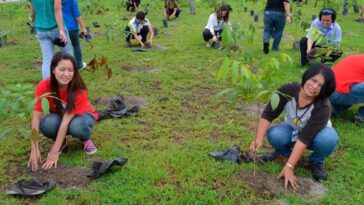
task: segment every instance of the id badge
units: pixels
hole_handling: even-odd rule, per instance
[[[297,140],[299,133],[299,131],[297,130],[293,130],[292,133],[292,137],[291,142],[295,142]]]

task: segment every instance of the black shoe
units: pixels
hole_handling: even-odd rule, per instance
[[[264,43],[263,46],[263,50],[265,54],[268,54],[269,52],[269,43]]]
[[[323,165],[322,163],[318,163],[310,162],[310,168],[312,172],[314,179],[318,181],[323,180],[327,180],[327,174],[325,170],[323,169]]]
[[[278,158],[280,155],[278,153],[274,152],[273,153],[263,154],[257,155],[257,158],[262,161],[267,162],[271,162]]]

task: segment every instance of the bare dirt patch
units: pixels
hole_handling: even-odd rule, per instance
[[[47,170],[43,170],[43,169],[31,174],[34,177],[43,182],[47,181],[52,180],[56,182],[57,187],[64,189],[72,187],[79,188],[88,187],[86,186],[90,184],[91,180],[92,179],[86,176],[93,174],[91,169],[83,167],[81,167],[59,166],[61,167],[54,168]]]
[[[148,104],[145,98],[140,96],[124,96],[125,104],[129,107],[135,106],[139,106],[141,108],[146,108]],[[112,98],[112,96],[104,96],[106,97],[101,97],[97,98],[91,102],[94,104],[101,105],[102,105],[106,107],[111,100]]]
[[[131,72],[156,72],[160,70],[154,67],[149,65],[133,66],[129,64],[122,64],[121,67],[121,69]]]
[[[255,193],[261,197],[265,198],[272,199],[281,194],[286,194],[297,195],[305,201],[308,202],[318,202],[326,193],[327,189],[321,184],[310,179],[305,178],[301,177],[297,177],[300,185],[300,187],[294,190],[290,187],[287,189],[284,188],[284,179],[277,179],[277,176],[263,172],[256,172],[255,176],[253,176],[253,171],[241,171],[237,177],[239,181],[240,179],[249,186]]]

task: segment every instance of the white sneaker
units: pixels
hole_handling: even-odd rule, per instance
[[[80,70],[83,70],[85,67],[86,69],[87,63],[83,62],[82,64],[83,64],[82,68],[78,69]]]

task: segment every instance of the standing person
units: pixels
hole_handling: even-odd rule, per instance
[[[82,18],[81,15],[78,5],[78,0],[62,0],[62,7],[63,17],[64,21],[69,33],[70,38],[73,48],[73,52],[77,65],[78,69],[82,69],[86,67],[86,63],[82,61],[82,55],[79,38],[79,29],[78,25],[80,25],[83,37],[89,35]]]
[[[35,91],[36,103],[33,109],[32,120],[32,127],[37,133],[41,132],[45,137],[52,139],[54,143],[49,152],[46,160],[41,168],[48,169],[54,166],[56,169],[59,155],[66,144],[66,135],[69,134],[76,138],[78,138],[82,141],[84,148],[85,154],[94,154],[97,150],[91,139],[91,131],[98,118],[98,113],[92,107],[88,99],[88,95],[87,88],[80,74],[75,61],[73,57],[68,53],[58,52],[53,56],[50,68],[51,76],[39,82]],[[39,139],[31,141],[31,152],[28,165],[32,171],[38,170],[38,164],[41,160],[39,144]],[[44,118],[40,96],[50,92],[52,96],[47,98],[49,105],[49,113]]]
[[[203,37],[207,47],[209,48],[211,45],[211,40],[213,43],[217,43],[217,42],[222,40],[222,33],[224,28],[224,24],[226,24],[230,25],[229,18],[229,14],[231,7],[228,5],[221,5],[216,11],[211,14],[210,15],[207,24],[203,33]]]
[[[289,83],[282,86],[278,89],[280,101],[277,108],[273,110],[270,103],[264,109],[259,120],[255,139],[250,146],[250,152],[255,154],[262,145],[265,135],[267,135],[268,141],[276,151],[271,154],[261,155],[260,158],[266,161],[271,161],[280,156],[288,158],[278,177],[285,177],[285,188],[290,183],[294,189],[298,187],[298,183],[294,173],[295,166],[302,156],[306,148],[314,151],[309,157],[310,167],[313,175],[316,180],[327,180],[327,174],[323,168],[324,161],[334,150],[338,142],[338,136],[335,130],[331,127],[330,116],[331,111],[328,97],[335,91],[335,78],[331,69],[327,66],[323,64],[315,64],[305,71],[302,77],[301,83]],[[283,110],[285,114],[285,119],[283,123],[269,127],[272,121],[278,117]]]
[[[336,91],[330,96],[330,100],[332,107],[332,114],[337,115],[344,111],[348,110],[351,107],[356,104],[364,103],[364,54],[359,54],[355,55],[351,55],[346,57],[341,60],[333,67],[333,71],[335,75],[336,81]],[[357,113],[354,118],[354,121],[358,123],[364,123],[364,107],[362,104],[359,108]]]
[[[133,12],[138,11],[140,10],[140,6],[141,2],[140,0],[128,0],[126,3],[126,7],[128,12],[129,11]]]
[[[342,35],[341,27],[335,22],[336,18],[336,11],[330,8],[325,8],[321,10],[319,14],[319,18],[312,21],[311,25],[310,30],[315,27],[319,29],[322,33],[323,37],[325,37],[328,41],[327,43],[331,45],[340,45],[341,39],[341,33]],[[307,35],[300,40],[301,63],[302,66],[306,65],[309,61],[308,62],[307,54],[311,53],[313,48],[316,47],[321,46],[325,44],[325,42],[318,44],[315,43],[311,36],[311,32],[310,31]],[[337,58],[340,57],[339,55]]]
[[[141,46],[143,48],[148,47],[152,47],[153,43],[154,36],[154,32],[151,24],[148,19],[145,18],[145,13],[143,12],[138,12],[134,18],[130,20],[128,25],[125,30],[126,34],[126,41],[128,46],[131,46],[131,38],[132,38],[136,39]],[[149,42],[147,42],[147,38],[149,32],[150,34]],[[145,44],[149,43],[148,44],[148,45]]]
[[[344,0],[343,3],[343,8],[342,15],[346,16],[348,12],[348,8],[349,2],[348,0]],[[354,11],[354,13],[359,13],[359,7],[357,2],[355,1],[357,0],[352,0],[351,4],[352,4]]]
[[[190,8],[190,14],[194,15],[197,13],[195,11],[194,0],[189,0]]]
[[[176,0],[167,0],[165,3],[163,12],[166,19],[167,20],[171,20],[179,17],[180,11],[179,6]]]
[[[268,0],[265,8],[264,15],[264,22],[263,45],[263,50],[265,54],[269,54],[269,45],[270,37],[274,38],[272,49],[274,51],[278,51],[280,42],[283,35],[283,32],[285,25],[286,20],[289,24],[291,21],[291,17],[289,0]]]
[[[67,29],[63,27],[62,16],[62,7],[61,0],[29,0],[30,4],[29,4],[32,22],[33,21],[35,22],[36,36],[39,42],[41,48],[42,56],[42,74],[43,80],[51,75],[49,69],[51,62],[52,57],[54,53],[54,45],[58,45],[61,50],[71,54],[73,53],[72,49],[72,45],[68,42],[70,38]]]

